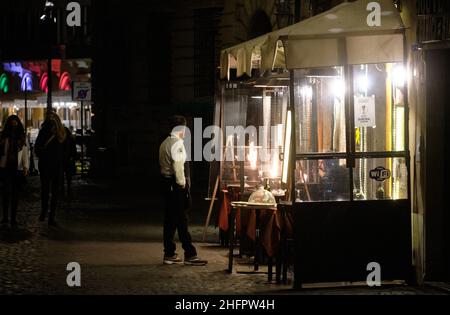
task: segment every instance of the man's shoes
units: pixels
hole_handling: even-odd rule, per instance
[[[10,221],[6,218],[5,218],[1,220],[0,224],[5,225],[3,224],[8,224],[9,222]]]
[[[204,260],[202,260],[196,256],[190,258],[189,259],[185,259],[184,264],[187,266],[206,266],[208,263],[208,261]]]
[[[165,256],[164,259],[164,264],[167,265],[179,264],[183,262],[182,261],[178,256],[179,255],[175,255],[171,257]]]

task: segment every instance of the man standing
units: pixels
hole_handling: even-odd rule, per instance
[[[189,186],[186,179],[185,172],[185,164],[187,157],[183,139],[185,135],[186,119],[180,116],[175,116],[170,119],[170,125],[172,132],[168,138],[163,142],[160,148],[159,157],[162,179],[162,189],[165,201],[164,243],[164,264],[170,265],[177,264],[182,262],[176,253],[176,246],[174,242],[175,233],[178,231],[178,235],[183,247],[185,254],[184,264],[194,266],[205,266],[208,262],[198,258],[196,249],[193,245],[191,236],[188,229],[188,217],[187,212],[189,205]]]

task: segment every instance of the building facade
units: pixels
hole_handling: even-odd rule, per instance
[[[408,51],[410,123],[410,150],[412,158],[413,216],[413,232],[415,264],[417,268],[419,281],[448,281],[450,277],[450,220],[449,203],[446,197],[446,186],[448,188],[449,168],[446,162],[449,156],[448,123],[449,111],[446,105],[449,95],[445,83],[448,79],[450,54],[450,6],[448,1],[438,0],[405,0],[396,1],[401,11],[406,30]]]

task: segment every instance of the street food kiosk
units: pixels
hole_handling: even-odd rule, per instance
[[[408,96],[406,82],[405,43],[404,27],[397,9],[389,0],[378,1],[381,10],[372,12],[368,0],[342,3],[329,11],[301,22],[222,51],[221,58],[221,84],[216,115],[224,131],[231,126],[262,126],[266,128],[249,128],[243,140],[224,132],[223,147],[224,157],[236,157],[221,162],[220,177],[222,187],[236,185],[240,190],[242,199],[259,186],[269,186],[274,193],[290,204],[294,220],[295,260],[295,288],[307,283],[355,282],[366,281],[373,265],[380,267],[382,281],[400,280],[409,281],[413,280],[410,190],[410,166],[408,120]],[[243,149],[244,159],[238,159],[238,149]],[[258,132],[258,140],[251,136],[251,132]],[[270,158],[261,159],[268,152]]]

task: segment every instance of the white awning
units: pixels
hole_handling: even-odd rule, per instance
[[[259,37],[222,51],[221,56],[221,78],[228,78],[230,69],[237,69],[237,77],[247,74],[251,76],[252,69],[259,68],[264,71],[279,68],[294,69],[337,66],[347,64],[357,64],[395,62],[402,62],[404,58],[404,27],[399,13],[393,4],[393,0],[379,0],[375,2],[381,5],[381,26],[369,26],[367,21],[370,13],[368,5],[372,0],[360,0],[353,2],[346,2],[326,12],[288,27]]]

